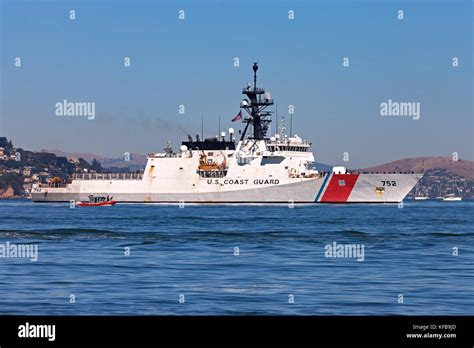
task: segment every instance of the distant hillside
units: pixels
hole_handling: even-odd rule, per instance
[[[438,170],[446,171],[461,177],[474,180],[474,162],[464,160],[454,161],[449,157],[420,157],[416,158],[412,158],[404,159],[363,169],[360,171],[379,172],[400,172],[398,171],[405,172],[406,171],[418,173],[424,173],[428,171],[437,169]]]
[[[70,159],[75,159],[82,158],[91,163],[95,159],[100,162],[103,168],[128,168],[132,170],[142,169],[146,166],[147,156],[139,154],[133,153],[130,154],[130,161],[125,161],[125,157],[119,158],[110,158],[102,156],[97,154],[76,152],[72,153],[60,150],[54,149],[56,150],[41,150],[48,152],[56,154],[58,156],[62,156],[66,157]]]
[[[12,140],[8,141],[6,137],[0,137],[0,147],[4,149],[13,149]]]
[[[78,158],[74,161],[70,161],[64,156],[59,156],[45,151],[37,152],[14,147],[12,141],[8,141],[5,137],[0,137],[0,198],[6,198],[17,197],[27,195],[30,191],[34,183],[41,183],[45,184],[49,182],[54,178],[57,180],[66,180],[71,174],[79,172],[101,172],[102,170],[99,162],[95,161],[88,162],[82,158]]]
[[[91,153],[75,152],[73,153],[55,149],[53,150],[47,149],[43,149],[39,151],[42,152],[53,153],[57,156],[66,157],[69,159],[75,159],[82,158],[87,161],[90,162],[94,159],[95,159],[101,162],[101,161],[104,157],[103,156]]]

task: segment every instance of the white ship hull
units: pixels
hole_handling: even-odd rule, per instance
[[[45,187],[33,189],[32,198],[34,202],[64,202],[86,200],[89,195],[110,195],[119,203],[289,203],[394,203],[402,201],[416,184],[420,176],[415,174],[332,174],[312,178],[302,179],[294,179],[290,182],[279,184],[260,184],[252,182],[245,184],[223,184],[193,183],[182,184],[176,190],[171,183],[160,185],[145,177],[141,180],[76,180],[64,187]],[[397,186],[384,186],[389,182]],[[218,179],[224,181],[230,179]]]
[[[258,63],[253,63],[254,85],[245,87],[242,92],[246,97],[240,104],[241,111],[232,121],[242,120],[246,126],[236,147],[233,128],[229,128],[229,137],[227,141],[224,132],[219,137],[202,140],[188,136],[188,141],[181,144],[180,153],[175,154],[168,142],[165,152],[149,155],[144,173],[127,175],[86,173],[74,175],[71,181],[64,182],[57,178],[45,186],[35,184],[32,189],[32,199],[36,202],[86,201],[91,196],[111,196],[119,203],[327,203],[392,203],[402,201],[415,185],[421,176],[416,174],[366,174],[346,173],[345,167],[335,167],[332,173],[321,173],[313,168],[314,156],[310,149],[311,143],[295,135],[288,137],[285,133],[283,124],[275,135],[268,138],[266,134],[269,128],[271,112],[266,109],[274,104],[270,94],[256,86]],[[253,135],[245,136],[249,126],[253,127]],[[243,118],[242,109],[248,115]]]

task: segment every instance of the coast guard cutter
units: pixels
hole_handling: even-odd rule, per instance
[[[56,181],[47,185],[35,184],[32,189],[32,199],[36,202],[56,202],[85,201],[90,196],[113,196],[118,203],[313,203],[393,203],[402,201],[422,176],[412,173],[367,173],[349,172],[343,167],[334,167],[331,172],[320,172],[314,168],[314,156],[310,149],[311,143],[296,135],[286,136],[282,130],[272,136],[268,136],[272,113],[269,108],[274,104],[271,95],[257,85],[258,63],[253,64],[253,83],[243,89],[244,98],[240,104],[241,111],[238,115],[246,126],[236,140],[233,128],[229,129],[229,134],[221,133],[219,138],[195,139],[189,136],[187,141],[182,142],[178,153],[174,152],[169,142],[163,153],[149,153],[145,170],[140,173],[78,173],[63,181]]]

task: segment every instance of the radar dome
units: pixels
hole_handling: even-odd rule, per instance
[[[241,107],[245,107],[249,106],[250,103],[249,102],[247,99],[243,99],[240,104]]]

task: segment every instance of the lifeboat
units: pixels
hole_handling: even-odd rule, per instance
[[[226,161],[225,156],[226,155],[222,154],[223,159],[223,163],[216,163],[215,161],[209,160],[208,159],[204,152],[200,155],[199,168],[198,166],[199,171],[222,171],[226,169]]]
[[[64,181],[59,177],[54,177],[48,182],[48,186],[51,187],[62,187],[64,185]]]

